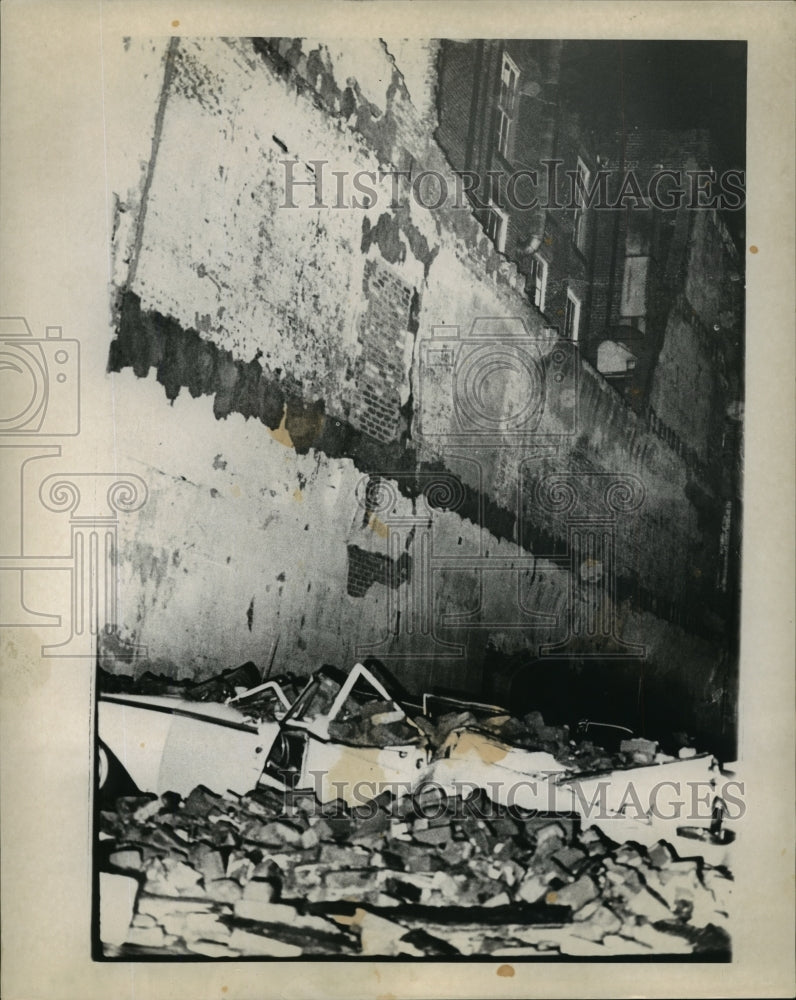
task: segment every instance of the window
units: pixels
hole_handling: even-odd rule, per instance
[[[494,202],[490,201],[489,206],[486,211],[485,222],[485,229],[487,234],[493,242],[497,250],[502,253],[505,249],[506,235],[508,217]]]
[[[512,131],[516,102],[519,71],[517,67],[508,55],[504,52],[501,75],[500,92],[498,100],[498,115],[497,146],[498,152],[508,160],[511,146]]]
[[[624,266],[620,302],[620,317],[627,318],[643,317],[647,310],[647,290],[650,258],[646,256],[626,256]]]
[[[512,122],[510,117],[504,110],[499,108],[498,113],[498,132],[497,145],[498,151],[504,158],[508,159],[510,136]]]
[[[576,204],[573,222],[573,242],[579,251],[583,251],[585,246],[586,228],[586,193],[590,179],[590,172],[579,156],[577,164],[577,172],[575,192],[575,200]]]
[[[542,312],[544,312],[546,295],[547,273],[548,266],[546,261],[538,255],[533,255],[531,259],[528,287],[534,305]]]
[[[573,341],[577,341],[579,330],[581,306],[580,300],[568,288],[567,295],[565,318],[565,337]]]

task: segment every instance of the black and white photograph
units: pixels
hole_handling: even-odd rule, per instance
[[[121,3],[87,43],[85,140],[59,103],[37,98],[40,134],[52,136],[32,170],[53,183],[27,254],[60,261],[64,311],[37,308],[33,292],[3,294],[3,540],[4,711],[14,734],[41,730],[16,779],[30,789],[29,822],[47,823],[46,849],[14,871],[12,886],[29,878],[52,910],[41,930],[70,917],[62,871],[79,858],[80,920],[68,933],[100,984],[128,968],[130,997],[165,996],[163,983],[191,968],[213,998],[237,995],[223,969],[284,981],[309,968],[305,995],[338,995],[349,975],[376,973],[361,996],[470,996],[463,976],[488,974],[494,995],[530,996],[534,977],[570,970],[555,995],[576,995],[578,975],[620,970],[615,995],[647,994],[640,980],[671,976],[671,996],[750,963],[750,896],[792,857],[792,760],[792,672],[773,633],[791,582],[768,604],[760,597],[762,553],[774,588],[793,546],[770,544],[750,468],[759,468],[759,341],[768,336],[754,283],[782,275],[757,216],[748,160],[755,121],[750,32],[582,31],[573,17],[535,29],[530,16],[500,38],[499,16],[424,21],[405,3],[380,23],[374,4],[341,4],[335,17],[269,18],[266,11],[215,31],[162,4],[154,28]],[[57,183],[83,166],[97,206],[82,222]],[[59,821],[37,776],[53,766],[81,826]],[[792,347],[770,383],[787,431],[794,400],[781,394]],[[768,918],[793,920],[790,881]],[[24,840],[25,821],[5,820],[4,843]],[[95,996],[64,981],[58,997]]]

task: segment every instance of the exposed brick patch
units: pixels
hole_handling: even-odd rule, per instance
[[[395,561],[383,554],[370,552],[355,545],[348,545],[348,567],[347,590],[348,595],[354,597],[363,597],[374,583],[380,583],[396,590],[401,584],[411,579],[411,557],[405,552]]]
[[[401,416],[400,389],[404,379],[404,352],[406,337],[411,320],[413,289],[390,269],[377,261],[367,261],[365,266],[364,289],[369,306],[360,323],[359,340],[362,350],[356,370],[356,392],[350,415],[352,425],[383,442],[394,440],[398,434]]]

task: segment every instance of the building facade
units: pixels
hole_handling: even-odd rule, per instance
[[[738,485],[716,448],[738,455],[738,362],[718,333],[731,328],[739,351],[741,322],[731,243],[717,214],[604,211],[588,204],[588,190],[614,154],[610,136],[594,133],[562,91],[570,54],[565,43],[312,42],[293,39],[174,40],[168,48],[146,175],[120,203],[114,232],[116,337],[109,348],[121,430],[150,476],[150,501],[120,543],[118,572],[126,600],[118,633],[104,651],[111,666],[134,646],[147,650],[138,667],[205,676],[230,662],[265,661],[278,639],[277,669],[310,670],[374,656],[414,691],[436,688],[522,701],[563,721],[607,712],[641,730],[684,729],[706,744],[734,741],[733,587],[737,584]],[[572,207],[524,207],[502,199],[519,171],[544,175],[544,162],[555,163],[563,186],[574,171]],[[158,427],[151,439],[135,435],[143,418]],[[515,195],[526,203],[530,192],[517,181]]]

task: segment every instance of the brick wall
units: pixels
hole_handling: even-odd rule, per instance
[[[347,546],[348,555],[347,594],[352,597],[363,597],[374,584],[380,584],[394,589],[411,580],[411,559],[405,551],[396,561],[381,553],[368,551],[355,544],[351,544]]]
[[[397,437],[400,420],[401,391],[406,382],[405,352],[407,331],[411,321],[410,312],[413,289],[385,264],[377,260],[368,260],[365,267],[364,286],[367,307],[360,323],[358,339],[361,351],[357,364],[355,379],[356,389],[350,412],[351,423],[380,441],[389,442]]]

